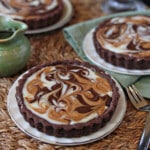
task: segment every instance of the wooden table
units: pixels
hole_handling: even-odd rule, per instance
[[[14,82],[20,74],[17,74],[16,76],[4,78],[0,78],[0,150],[38,150],[36,149],[43,150],[135,150],[139,141],[144,125],[146,117],[146,113],[136,111],[127,99],[127,110],[124,118],[122,122],[116,130],[112,133],[103,139],[96,142],[84,145],[67,147],[68,146],[61,146],[53,145],[42,142],[30,137],[17,128],[13,121],[11,119],[8,113],[6,104],[7,100],[7,96],[10,88]],[[32,52],[31,57],[27,65],[26,70],[36,65],[59,60],[72,59],[81,60],[74,51],[72,47],[66,42],[63,36],[62,29],[64,28],[60,28],[60,29],[50,32],[42,34],[33,35],[28,36],[31,44]],[[104,15],[100,9],[100,0],[72,0],[72,4],[74,8],[74,14],[71,20],[65,27],[87,20],[99,17]]]

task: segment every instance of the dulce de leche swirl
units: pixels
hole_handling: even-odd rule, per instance
[[[2,0],[0,4],[0,8],[2,13],[6,14],[17,17],[20,19],[26,17],[30,17],[34,16],[35,17],[36,15],[49,13],[51,10],[55,9],[58,5],[58,0],[18,0],[20,1],[16,0]]]
[[[90,68],[85,67],[77,65],[69,65],[65,66],[60,64],[56,66],[46,66],[30,76],[25,83],[23,89],[23,95],[25,102],[26,107],[39,117],[47,120],[52,123],[59,124],[73,124],[86,122],[101,115],[106,111],[110,101],[112,97],[112,88],[107,79],[99,75],[94,71]]]
[[[109,20],[106,21],[100,25],[98,31],[97,29],[96,37],[99,43],[103,49],[120,54],[128,55],[136,57],[150,57],[150,17],[144,16],[129,16],[127,17],[121,17],[113,18]]]

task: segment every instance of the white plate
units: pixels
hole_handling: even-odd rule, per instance
[[[28,30],[27,29],[26,34],[35,34],[42,33],[54,30],[61,27],[67,23],[69,21],[70,21],[71,18],[73,13],[73,8],[71,3],[70,0],[63,0],[64,4],[64,7],[63,14],[61,18],[58,22],[53,25],[46,27],[38,29],[32,30]]]
[[[52,144],[59,145],[65,145],[69,146],[74,145],[78,145],[90,143],[101,139],[103,138],[115,130],[119,125],[123,119],[124,116],[126,111],[126,102],[124,93],[120,85],[116,82],[119,89],[120,97],[116,110],[113,115],[111,120],[102,128],[100,129],[96,132],[90,135],[77,138],[60,138],[52,136],[46,135],[46,134],[39,131],[35,128],[31,127],[29,123],[26,121],[24,119],[19,110],[17,102],[15,96],[16,91],[16,87],[18,84],[18,79],[19,79],[23,76],[20,76],[20,78],[18,78],[12,86],[9,92],[7,99],[7,105],[8,111],[13,121],[14,121],[18,128],[20,128],[23,132],[32,137],[41,141]]]
[[[104,69],[118,73],[132,75],[150,75],[150,69],[141,70],[133,69],[126,69],[122,67],[115,66],[109,63],[104,60],[98,55],[94,46],[93,39],[93,33],[95,29],[93,29],[89,32],[88,32],[83,41],[83,50],[88,59],[96,65]]]

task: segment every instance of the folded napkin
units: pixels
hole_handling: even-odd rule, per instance
[[[123,16],[138,15],[150,15],[150,10],[142,12],[131,11],[133,12],[131,12],[119,13],[94,19],[80,23],[64,28],[63,32],[65,38],[68,42],[74,49],[75,51],[83,60],[91,63],[90,61],[85,55],[83,51],[82,46],[84,38],[89,31],[93,28],[95,27],[101,22],[106,19],[108,19],[114,17]],[[125,89],[128,85],[134,83],[136,87],[137,87],[144,97],[149,98],[150,98],[150,75],[145,76],[133,75],[127,75],[110,71],[104,70],[110,73]]]

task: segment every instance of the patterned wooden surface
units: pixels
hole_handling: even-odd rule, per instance
[[[21,130],[17,128],[13,121],[11,120],[7,110],[6,102],[8,93],[10,88],[14,82],[20,74],[18,74],[12,77],[4,78],[0,78],[0,150],[38,150],[36,149],[43,150],[136,150],[139,139],[145,122],[146,114],[145,112],[139,112],[134,109],[129,101],[127,99],[127,110],[124,118],[122,122],[118,128],[112,133],[103,139],[96,142],[84,145],[67,147],[68,146],[60,146],[48,144],[41,142],[26,135]],[[74,59],[81,60],[74,51],[72,47],[66,42],[63,36],[62,30],[63,28],[58,29],[58,30],[42,34],[33,35],[28,37],[30,41],[32,49],[32,54],[30,59],[25,70],[39,64],[45,63],[49,61],[52,62],[52,61],[70,59]],[[71,0],[72,4],[74,8],[74,14],[70,22],[66,26],[67,26],[87,20],[99,17],[103,15],[100,9],[100,0]]]

